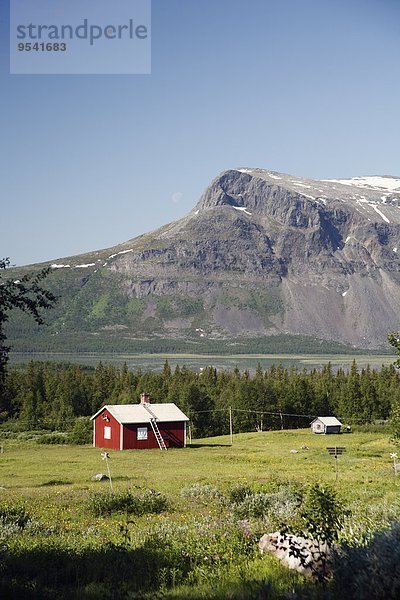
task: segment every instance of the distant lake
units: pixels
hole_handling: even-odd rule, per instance
[[[240,371],[248,370],[253,374],[259,362],[264,370],[272,366],[281,364],[286,367],[295,366],[299,369],[320,369],[330,361],[334,371],[340,368],[348,370],[354,358],[359,368],[365,367],[369,364],[373,368],[379,369],[383,364],[390,365],[395,361],[396,357],[390,354],[384,355],[292,355],[285,354],[267,355],[206,355],[184,354],[150,354],[82,353],[78,354],[66,353],[10,353],[10,364],[14,365],[27,362],[31,360],[76,363],[89,366],[94,366],[101,362],[117,365],[121,365],[126,362],[130,370],[161,371],[166,359],[169,363],[172,370],[177,366],[185,366],[195,371],[199,371],[208,366],[212,366],[220,370],[232,370],[237,366]]]

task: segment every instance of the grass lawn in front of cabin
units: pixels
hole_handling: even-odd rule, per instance
[[[95,550],[98,560],[105,557],[112,563],[109,552],[130,552],[133,563],[138,553],[146,551],[147,569],[154,569],[155,590],[146,579],[147,571],[142,574],[143,587],[121,574],[124,583],[120,597],[154,598],[157,591],[164,598],[226,598],[230,592],[233,598],[253,598],[263,585],[273,599],[295,588],[306,593],[310,599],[314,593],[300,576],[285,569],[270,556],[260,559],[257,555],[257,539],[253,540],[255,554],[241,560],[239,545],[226,560],[227,546],[222,547],[225,526],[229,529],[233,512],[227,500],[228,490],[240,482],[256,490],[290,489],[315,483],[330,484],[351,511],[354,527],[362,531],[364,524],[379,527],[400,515],[399,497],[400,476],[395,476],[390,455],[396,449],[390,444],[388,433],[356,433],[336,435],[316,435],[307,430],[271,431],[237,434],[233,435],[233,445],[229,446],[229,436],[194,440],[192,446],[185,449],[109,451],[114,492],[153,490],[167,496],[169,509],[165,512],[131,517],[123,512],[95,517],[87,509],[88,501],[95,491],[109,492],[109,482],[93,482],[91,478],[97,473],[107,473],[100,449],[87,446],[43,446],[32,441],[4,440],[4,453],[0,455],[0,492],[0,507],[23,506],[36,525],[5,539],[12,557],[10,569],[16,568],[17,556],[25,556],[20,585],[36,585],[39,590],[49,589],[49,598],[72,598],[75,589],[81,598],[113,598],[113,587],[98,579],[98,573],[75,576],[77,581],[65,582],[59,574],[41,584],[40,576],[24,570],[30,561],[45,568],[49,560],[65,562],[64,554],[77,556],[85,564]],[[196,566],[191,574],[182,575],[178,558],[171,559],[176,535],[181,544],[178,555],[193,544],[196,537],[206,545],[216,564]],[[181,494],[182,489],[193,484],[216,491],[218,495],[193,498]],[[335,459],[328,454],[326,446],[345,446],[346,451],[339,459],[339,481],[335,483]],[[151,544],[152,538],[166,538],[166,555],[159,556]],[[250,523],[257,535],[263,532],[263,521]],[[214,556],[226,557],[220,563]],[[39,548],[45,554],[38,559]]]

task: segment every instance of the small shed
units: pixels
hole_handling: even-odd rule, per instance
[[[342,424],[336,417],[330,416],[332,417],[318,417],[314,419],[311,423],[311,432],[318,434],[336,434],[340,433],[340,431]]]
[[[186,425],[189,419],[174,403],[151,404],[149,394],[142,394],[140,404],[112,405],[104,405],[91,419],[93,423],[93,446],[97,447],[117,450],[134,449],[148,449],[155,448],[166,449],[170,447],[186,447]]]

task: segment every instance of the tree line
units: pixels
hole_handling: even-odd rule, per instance
[[[213,367],[208,367],[199,373],[177,366],[173,373],[167,361],[161,373],[129,371],[126,364],[121,367],[99,364],[94,370],[75,365],[58,365],[51,363],[30,362],[25,368],[8,368],[9,349],[4,328],[12,311],[27,313],[40,325],[44,322],[43,311],[54,307],[58,298],[41,286],[51,269],[43,269],[37,273],[27,273],[17,280],[3,277],[10,265],[10,259],[0,259],[0,427],[14,427],[26,430],[44,429],[64,431],[72,430],[80,417],[88,417],[105,404],[118,404],[139,402],[140,393],[145,391],[151,394],[153,402],[174,402],[191,418],[193,433],[198,436],[226,434],[228,409],[233,408],[233,431],[250,431],[256,428],[270,429],[296,427],[304,427],[313,416],[335,415],[348,422],[367,423],[392,417],[396,437],[400,438],[400,407],[399,376],[395,368],[400,366],[400,358],[394,365],[373,371],[368,367],[359,371],[355,361],[348,373],[340,369],[335,374],[329,364],[320,371],[299,371],[295,368],[287,369],[281,365],[273,366],[265,371],[259,365],[253,377],[248,371],[218,371]],[[389,334],[389,342],[400,357],[400,334]]]
[[[305,371],[276,365],[265,370],[259,365],[254,374],[238,370],[218,370],[211,366],[199,372],[177,366],[173,371],[166,360],[162,372],[130,371],[126,365],[117,366],[100,363],[95,368],[33,361],[26,365],[7,369],[0,401],[0,416],[1,428],[17,428],[21,430],[47,429],[51,431],[67,431],[72,428],[77,418],[90,416],[105,404],[139,403],[141,392],[149,392],[153,403],[174,402],[191,418],[193,434],[198,437],[226,434],[228,430],[228,410],[233,407],[233,432],[253,431],[260,428],[271,429],[306,427],[314,416],[334,415],[347,424],[369,423],[390,418],[393,407],[400,406],[399,374],[394,365],[373,369],[369,367],[359,369],[355,361],[348,372],[341,369],[334,372],[329,363],[320,370]]]

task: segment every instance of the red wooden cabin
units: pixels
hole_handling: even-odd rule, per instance
[[[93,435],[93,446],[117,450],[134,449],[147,449],[156,448],[165,449],[169,447],[186,447],[186,425],[189,419],[174,403],[156,404],[151,404],[149,394],[142,394],[140,404],[112,405],[106,405],[97,412],[92,418],[94,426]]]

